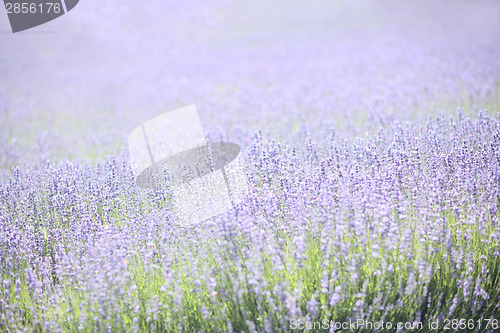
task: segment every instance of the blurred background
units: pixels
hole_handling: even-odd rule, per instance
[[[62,159],[92,159],[125,152],[127,135],[137,124],[160,113],[190,104],[196,104],[207,136],[247,145],[254,132],[260,129],[270,138],[300,144],[306,135],[319,141],[334,128],[339,132],[353,137],[365,135],[392,121],[418,120],[441,112],[454,113],[458,108],[473,113],[482,108],[492,109],[500,105],[500,0],[434,1],[273,1],[175,1],[155,0],[139,2],[81,0],[76,8],[60,18],[41,26],[15,34],[11,32],[6,12],[0,9],[0,120],[1,168],[6,171],[19,164]]]

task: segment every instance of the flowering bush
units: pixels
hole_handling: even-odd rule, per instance
[[[319,321],[424,322],[464,319],[475,323],[468,331],[495,331],[479,320],[500,319],[500,106],[500,47],[492,32],[474,41],[475,48],[466,43],[451,46],[434,40],[406,39],[402,33],[381,34],[369,45],[362,38],[329,43],[328,31],[317,40],[304,38],[293,44],[287,40],[252,48],[237,43],[233,46],[168,40],[173,52],[166,56],[152,46],[152,61],[173,66],[163,76],[141,64],[130,66],[140,55],[125,53],[118,79],[107,78],[100,88],[113,87],[145,69],[143,80],[122,91],[115,87],[107,100],[88,84],[107,75],[84,77],[84,66],[56,74],[54,86],[73,80],[87,98],[74,93],[70,85],[62,90],[67,99],[48,98],[44,86],[30,86],[30,95],[23,100],[15,89],[0,91],[0,323],[0,331],[67,332],[123,331],[190,332],[266,332],[302,330],[293,324]],[[196,103],[210,139],[237,142],[242,146],[251,192],[236,209],[189,228],[178,223],[167,191],[145,191],[135,185],[124,143],[129,130],[149,117],[165,110],[154,107]],[[127,108],[149,102],[139,113]],[[70,98],[77,111],[65,109]],[[136,87],[138,101],[128,97]],[[142,35],[133,30],[134,43]],[[191,12],[183,8],[183,20]],[[154,87],[142,84],[155,81]]]

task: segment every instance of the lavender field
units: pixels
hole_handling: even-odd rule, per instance
[[[218,0],[128,2],[83,0],[68,15],[31,30],[12,35],[5,12],[0,13],[0,301],[0,332],[500,332],[500,1],[340,1],[234,2]],[[196,104],[205,134],[210,140],[236,142],[242,149],[250,192],[237,208],[191,227],[178,222],[168,190],[144,190],[136,185],[128,153],[127,136],[138,124],[157,115],[190,104]]]

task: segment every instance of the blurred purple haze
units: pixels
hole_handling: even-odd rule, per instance
[[[235,129],[248,133],[263,127],[277,138],[294,141],[294,134],[302,134],[295,124],[308,120],[309,129],[334,126],[358,135],[366,130],[356,121],[366,119],[383,124],[384,117],[415,118],[424,108],[433,114],[442,101],[462,100],[469,90],[487,98],[499,87],[500,3],[496,1],[457,1],[405,3],[394,1],[319,1],[253,2],[203,1],[176,2],[155,0],[148,3],[113,1],[99,2],[84,0],[69,14],[47,24],[15,35],[9,32],[7,16],[3,10],[0,15],[0,84],[1,128],[6,142],[15,137],[19,146],[31,147],[41,131],[56,136],[67,145],[58,149],[64,155],[70,149],[78,155],[80,146],[94,145],[99,153],[111,142],[123,145],[125,136],[137,123],[165,111],[193,103],[199,105],[200,115],[212,136],[232,135]]]

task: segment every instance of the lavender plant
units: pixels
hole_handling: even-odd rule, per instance
[[[244,37],[220,35],[216,12],[233,10],[226,2],[197,10],[186,4],[174,8],[152,1],[160,8],[169,8],[168,17],[178,25],[161,25],[151,36],[143,29],[157,27],[149,20],[141,31],[141,18],[149,17],[149,9],[135,5],[113,12],[117,1],[111,1],[88,22],[111,32],[108,36],[94,31],[86,35],[89,59],[54,74],[54,83],[44,86],[40,80],[15,79],[0,60],[1,79],[12,78],[12,86],[0,89],[0,332],[292,332],[296,331],[413,332],[423,323],[422,332],[437,332],[457,318],[466,321],[451,329],[463,332],[495,332],[500,315],[500,71],[497,20],[484,20],[484,25],[465,19],[474,13],[494,17],[496,11],[476,10],[461,2],[454,13],[464,27],[444,26],[439,35],[431,32],[437,25],[420,6],[419,19],[431,26],[417,31],[395,19],[380,27],[371,21],[370,29],[326,23],[327,30],[300,36],[293,26],[273,35],[271,46],[265,39],[246,44],[245,33],[233,28]],[[167,190],[143,190],[135,184],[124,143],[130,129],[159,112],[195,102],[209,137],[215,141],[227,140],[242,145],[250,191],[244,202],[227,213],[190,227],[178,223]],[[52,36],[33,43],[55,58],[40,55],[32,77],[44,78],[46,69],[77,51],[58,49]],[[324,321],[407,322],[401,329],[307,328],[305,324]],[[188,19],[194,25],[184,32],[191,39],[171,34],[173,27],[186,27]],[[380,29],[368,39],[353,32],[344,38],[342,31],[370,32],[373,27]],[[415,9],[400,6],[401,20],[410,19]],[[87,18],[74,16],[75,27],[86,26]],[[66,98],[50,97],[49,90],[61,91]],[[97,62],[100,52],[115,59]],[[440,324],[436,330],[427,326],[430,321]],[[148,45],[165,37],[164,45]],[[8,45],[24,51],[17,41]],[[448,10],[434,4],[438,14]],[[100,24],[103,15],[111,18]]]
[[[2,325],[6,330],[73,331],[111,330],[192,331],[289,331],[291,321],[313,321],[317,319],[391,321],[497,318],[499,311],[500,286],[498,282],[499,238],[498,234],[500,165],[500,119],[483,112],[473,119],[460,114],[456,119],[444,115],[431,119],[423,126],[396,123],[367,139],[351,142],[332,133],[322,146],[307,139],[301,148],[269,141],[259,132],[254,133],[247,157],[253,190],[245,202],[234,211],[192,228],[176,224],[164,193],[141,192],[135,185],[125,157],[109,158],[93,165],[66,162],[41,169],[15,169],[9,181],[1,184],[2,228]]]

